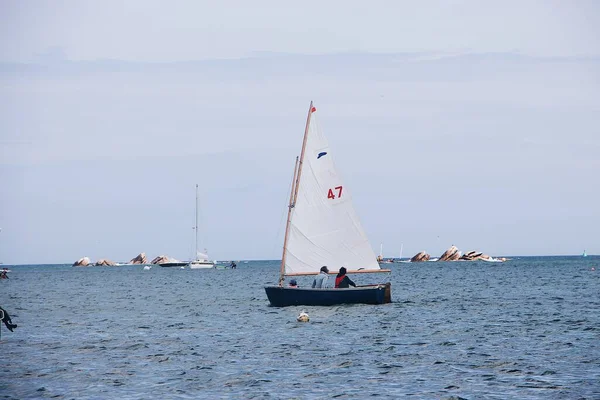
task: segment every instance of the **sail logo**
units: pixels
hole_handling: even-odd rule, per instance
[[[324,156],[327,155],[327,152],[321,152],[319,153],[318,154],[317,159],[319,159]]]

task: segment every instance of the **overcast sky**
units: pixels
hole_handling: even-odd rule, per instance
[[[314,100],[341,174],[352,189],[355,206],[376,253],[383,242],[385,256],[411,256],[423,249],[437,257],[452,243],[464,251],[477,250],[496,255],[600,254],[600,123],[600,5],[595,1],[433,2],[358,1],[300,2],[262,1],[186,2],[0,1],[0,263],[70,263],[83,256],[125,261],[144,251],[151,258],[163,254],[184,260],[193,256],[194,184],[201,184],[201,242],[214,259],[272,259],[281,257],[285,210],[295,155],[299,153],[308,103]]]

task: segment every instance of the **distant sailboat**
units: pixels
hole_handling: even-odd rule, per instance
[[[586,250],[584,249],[582,256],[585,257],[587,257]]]
[[[381,242],[380,247],[380,253],[378,257],[377,258],[378,263],[393,263],[393,260],[387,259],[389,260],[384,259],[383,254],[383,245]]]
[[[189,266],[190,269],[207,269],[214,268],[215,264],[214,262],[209,260],[205,249],[203,253],[198,251],[198,184],[196,184],[196,197],[195,220],[195,259],[191,261],[181,261],[173,259],[159,264],[162,267],[184,267]]]
[[[198,224],[198,184],[196,184],[196,197],[195,220],[195,255],[195,259],[189,263],[189,269],[209,269],[215,267],[215,262],[208,260],[208,255],[206,249],[204,249],[204,252],[198,252],[198,231],[199,233]]]
[[[377,257],[377,261],[380,263],[384,261],[383,258],[383,243],[380,243],[380,252],[378,256]]]

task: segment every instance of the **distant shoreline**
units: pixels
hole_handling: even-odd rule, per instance
[[[513,261],[515,260],[527,258],[578,258],[585,259],[581,254],[573,254],[571,255],[517,255],[497,256],[500,257],[504,257]],[[3,267],[14,266],[18,267],[35,266],[72,266],[73,262],[66,262],[62,263],[26,263],[22,264],[0,263]],[[124,265],[112,266],[100,266],[76,267],[79,268],[91,268],[95,267],[100,268],[114,268],[147,265],[153,265],[151,264],[122,264]],[[246,260],[242,259],[240,261],[242,264],[246,261],[250,263],[261,262],[281,262],[281,259],[250,259]],[[407,261],[411,258],[402,258],[386,257],[385,259],[391,259]],[[587,254],[586,259],[598,257],[600,255],[591,254]],[[453,263],[456,261],[435,261],[434,263],[444,262]],[[414,263],[417,264],[425,264],[423,263]]]

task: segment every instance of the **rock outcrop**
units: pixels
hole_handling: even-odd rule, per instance
[[[167,262],[169,262],[170,258],[168,256],[162,255],[155,258],[151,261],[151,264],[159,264]]]
[[[147,259],[145,253],[140,253],[139,255],[134,258],[130,261],[130,264],[147,264]]]
[[[469,251],[462,255],[459,259],[461,260],[472,261],[476,259],[482,255],[482,253],[481,252],[473,251]]]
[[[440,257],[438,261],[454,261],[459,260],[462,254],[458,249],[456,246],[453,245],[443,253]]]
[[[481,252],[473,251],[469,251],[460,257],[460,260],[467,261],[474,261],[484,259],[490,259],[490,256],[485,254]]]
[[[83,257],[76,261],[73,265],[75,267],[79,266],[86,267],[84,266],[89,266],[91,262],[89,258],[87,257]]]
[[[100,259],[94,264],[97,266],[114,266],[116,265],[115,262],[112,261],[107,259]]]
[[[421,251],[411,258],[410,262],[422,262],[427,261],[430,259],[430,255],[425,252],[426,251]]]

